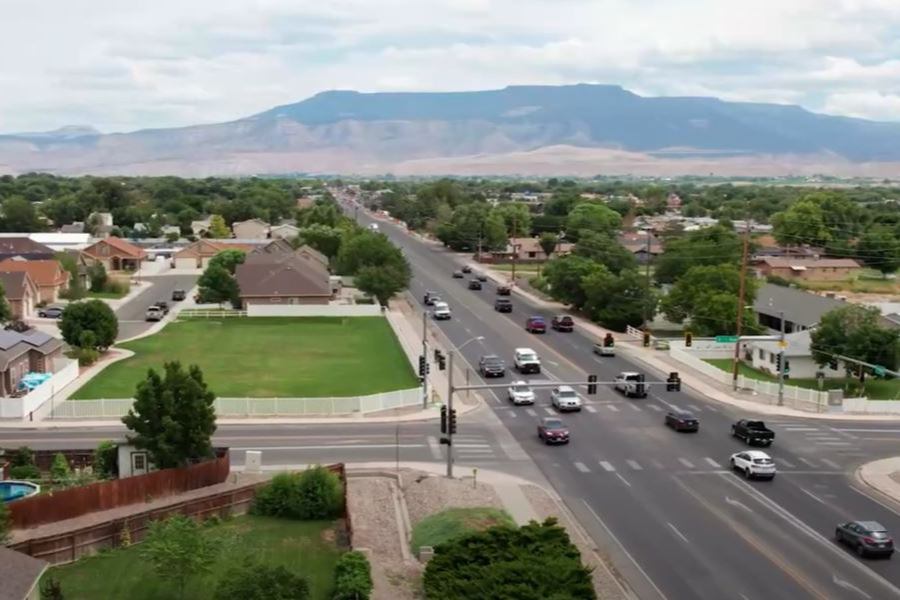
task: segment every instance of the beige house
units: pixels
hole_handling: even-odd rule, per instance
[[[255,304],[285,304],[289,305],[304,304],[328,304],[333,295],[329,273],[315,259],[302,257],[296,254],[286,255],[273,255],[257,254],[248,256],[248,260],[237,267],[235,275],[240,289],[240,297],[244,306]]]
[[[61,293],[67,289],[70,275],[58,260],[24,260],[8,259],[0,262],[0,272],[27,272],[32,281],[38,288],[41,301],[48,303],[58,302]]]
[[[232,230],[236,239],[243,240],[260,240],[268,238],[270,226],[260,219],[251,219],[246,221],[236,222],[232,224]]]
[[[0,273],[0,281],[14,318],[22,320],[33,316],[36,306],[40,300],[40,293],[36,284],[25,271],[9,271]]]
[[[545,262],[548,258],[541,247],[538,238],[511,238],[506,249],[492,252],[482,260],[486,262],[500,263],[513,261],[527,263]],[[574,244],[567,242],[559,242],[551,257],[554,258],[571,253]]]
[[[287,223],[274,226],[270,229],[270,237],[273,239],[291,239],[296,237],[300,234],[300,229],[294,225]]]
[[[141,262],[147,258],[147,254],[143,249],[117,237],[110,237],[102,239],[82,250],[82,259],[87,266],[99,263],[103,265],[108,272],[127,271],[137,271],[140,267]]]
[[[173,256],[173,266],[177,269],[205,269],[208,265],[213,256],[224,250],[241,250],[245,252],[250,252],[251,247],[245,244],[224,242],[206,239],[202,239],[188,245],[177,252]]]
[[[845,281],[858,276],[862,268],[860,264],[854,260],[845,258],[764,257],[760,257],[756,262],[755,269],[760,277],[777,277],[789,281],[797,280],[806,281]]]

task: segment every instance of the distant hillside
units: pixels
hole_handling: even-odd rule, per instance
[[[67,128],[46,134],[0,135],[0,172],[46,171],[72,173],[180,174],[190,176],[301,172],[318,173],[442,173],[451,172],[542,173],[663,172],[742,174],[768,169],[800,173],[815,170],[877,175],[895,171],[900,158],[900,123],[884,123],[814,114],[796,106],[726,102],[713,98],[644,98],[616,86],[576,85],[568,86],[515,86],[493,91],[442,93],[361,93],[350,91],[331,91],[229,123],[101,135],[88,128]],[[536,170],[534,156],[554,158]],[[576,155],[578,160],[570,164],[565,157]]]

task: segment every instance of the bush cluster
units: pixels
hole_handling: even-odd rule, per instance
[[[337,562],[335,572],[335,585],[332,600],[367,600],[370,596],[373,585],[371,575],[370,565],[365,555],[357,551],[351,551],[342,555]]]
[[[286,473],[275,476],[271,483],[257,490],[252,510],[254,514],[303,520],[319,520],[340,517],[343,513],[343,487],[338,475],[320,466],[316,466],[301,473]]]

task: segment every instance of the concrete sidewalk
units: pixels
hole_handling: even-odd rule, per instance
[[[868,486],[897,502],[900,502],[900,456],[873,461],[862,465],[856,470],[856,477]]]

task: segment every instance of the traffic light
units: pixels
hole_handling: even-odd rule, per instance
[[[611,333],[607,333],[604,338],[603,343],[604,347],[613,347],[614,345],[614,337]]]
[[[440,350],[436,347],[433,352],[434,360],[435,362],[439,362],[441,354],[442,354]]]
[[[440,410],[440,430],[443,435],[447,433],[447,406],[442,406]]]
[[[837,358],[835,357],[831,357],[828,362],[829,368],[833,370],[837,370],[839,366],[839,363]]]
[[[456,409],[449,410],[449,432],[451,435],[455,435],[457,431],[457,414]]]
[[[651,343],[651,336],[649,331],[644,331],[643,334],[643,346],[646,347],[650,347]]]
[[[442,371],[446,370],[446,357],[445,355],[441,353],[438,358],[438,365],[440,370]]]
[[[779,354],[776,354],[776,372],[780,374],[782,367],[782,358],[781,353],[777,353]]]
[[[425,356],[421,355],[419,357],[419,367],[418,372],[420,379],[426,375],[426,370],[427,364]]]
[[[598,387],[596,383],[598,379],[597,375],[589,375],[588,378],[587,394],[592,395],[596,394]]]
[[[646,390],[645,377],[643,374],[639,374],[638,377],[637,382],[635,386],[635,392],[638,397],[642,397],[646,396]]]
[[[692,346],[692,333],[688,331],[689,332],[685,332],[685,347],[689,347],[688,348]]]
[[[670,372],[669,376],[666,381],[666,390],[671,391],[680,392],[681,383],[680,378],[678,372]]]

